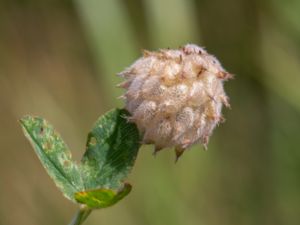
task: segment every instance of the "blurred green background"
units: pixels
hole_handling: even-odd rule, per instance
[[[215,130],[206,153],[199,144],[185,154],[175,166],[173,151],[163,151],[154,159],[151,147],[142,148],[129,181],[133,186],[133,191],[128,197],[112,208],[93,212],[85,224],[128,225],[236,225],[300,225],[300,14],[300,1],[296,0],[146,0],[0,0],[0,205],[0,225],[36,225],[67,224],[78,208],[62,196],[44,170],[31,147],[23,135],[17,120],[24,114],[40,115],[48,119],[57,129],[71,148],[76,159],[80,159],[85,147],[86,135],[97,117],[113,107],[122,107],[123,102],[115,98],[123,92],[114,86],[121,81],[115,74],[121,71],[141,55],[141,49],[176,48],[187,43],[195,43],[202,46],[217,57],[228,71],[236,75],[234,80],[227,83],[225,88],[231,99],[232,110],[223,110],[227,121]]]

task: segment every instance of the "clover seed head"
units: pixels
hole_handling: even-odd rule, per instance
[[[132,114],[129,120],[135,122],[139,130],[143,135],[143,143],[148,144],[154,144],[155,148],[155,153],[161,149],[174,147],[178,159],[186,149],[198,142],[203,144],[205,148],[212,133],[217,124],[223,121],[222,112],[222,105],[229,107],[228,98],[223,87],[223,82],[233,77],[232,75],[225,71],[218,60],[213,56],[209,54],[202,48],[193,44],[188,44],[183,47],[175,50],[167,49],[162,49],[158,51],[144,51],[143,56],[119,74],[126,81],[118,85],[126,89],[126,93],[122,96],[125,100],[126,104],[125,108]]]

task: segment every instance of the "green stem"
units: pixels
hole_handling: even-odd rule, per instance
[[[90,209],[85,206],[81,206],[80,208],[74,217],[69,225],[79,225],[83,223],[92,211],[92,209]]]

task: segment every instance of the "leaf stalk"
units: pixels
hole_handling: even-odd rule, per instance
[[[89,208],[83,205],[82,205],[75,215],[72,220],[69,224],[70,225],[79,225],[83,223],[85,221],[92,211],[93,210]]]

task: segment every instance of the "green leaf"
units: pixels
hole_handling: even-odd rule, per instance
[[[75,198],[79,203],[84,204],[90,208],[92,209],[109,207],[113,205],[122,199],[131,192],[131,185],[127,183],[125,183],[122,189],[118,191],[116,191],[109,189],[99,189],[87,191],[78,192],[75,194]]]
[[[139,133],[135,124],[131,123],[128,123],[126,117],[129,115],[127,111],[123,109],[114,109],[99,118],[91,131],[88,135],[87,145],[87,149],[82,159],[81,171],[81,175],[84,182],[85,190],[106,189],[118,190],[123,186],[122,182],[128,175],[135,161],[140,145],[140,140]]]
[[[80,178],[80,173],[77,164],[73,162],[70,150],[67,147],[60,136],[48,122],[42,118],[38,117],[24,116],[20,121],[24,131],[25,135],[28,139],[32,145],[35,151],[42,163],[44,167],[59,189],[63,192],[64,196],[71,200],[75,202],[74,195],[77,192],[82,190],[83,186],[82,182]]]
[[[91,208],[101,208],[113,205],[127,195],[131,189],[131,185],[122,183],[128,175],[135,161],[140,145],[140,140],[139,133],[135,124],[127,122],[126,118],[129,114],[125,109],[114,109],[99,118],[88,136],[86,151],[79,166],[72,160],[71,153],[59,135],[47,121],[38,117],[27,116],[21,119],[21,123],[25,134],[33,146],[38,156],[48,173],[66,197],[75,202],[83,204]]]

